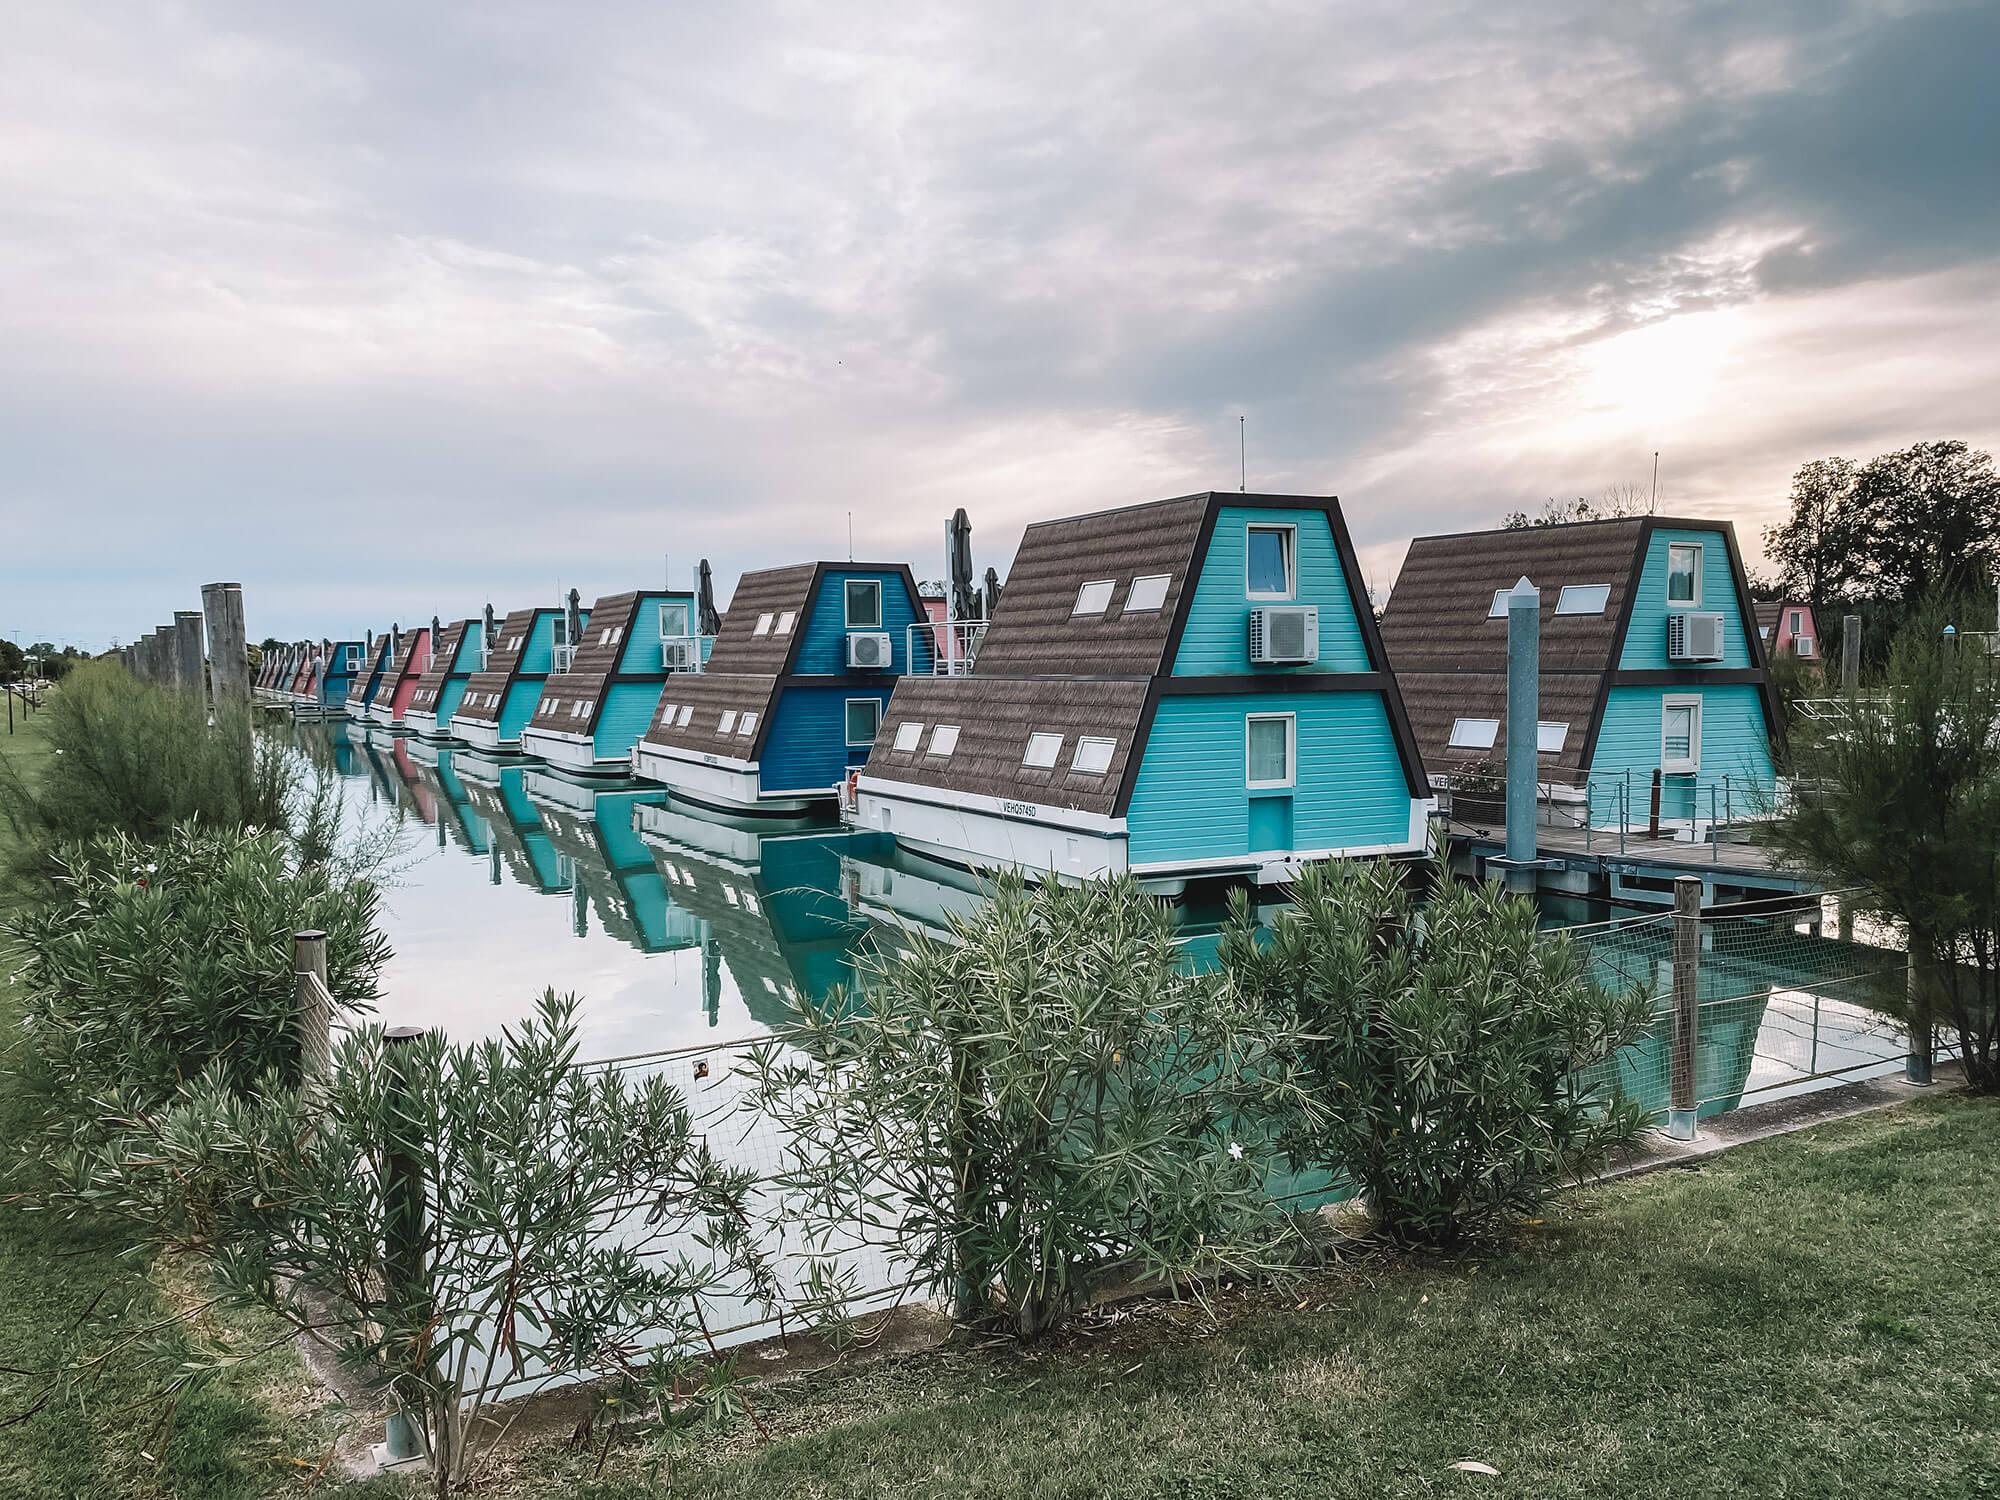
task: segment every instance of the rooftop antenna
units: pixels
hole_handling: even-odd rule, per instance
[[[1239,414],[1239,461],[1240,465],[1239,492],[1247,492],[1247,416]]]
[[[1649,513],[1657,513],[1657,501],[1659,453],[1656,449],[1654,456],[1652,486],[1652,490]]]
[[[853,555],[853,514],[850,509],[847,513],[848,529],[848,559],[850,563],[854,560]]]

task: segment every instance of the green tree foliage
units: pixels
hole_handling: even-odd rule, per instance
[[[377,997],[377,978],[390,950],[374,926],[379,896],[368,882],[337,883],[323,866],[298,866],[283,834],[183,826],[150,843],[119,833],[62,848],[56,858],[56,898],[27,906],[7,926],[24,960],[20,971],[22,1026],[32,1066],[60,1108],[74,1114],[91,1097],[117,1087],[150,1104],[165,1100],[181,1082],[208,1071],[241,1092],[269,1073],[295,1083],[300,1075],[292,936],[304,928],[326,931],[330,990],[344,1007],[364,1007]]]
[[[26,676],[26,657],[20,646],[10,640],[0,639],[0,682],[18,682]]]
[[[334,1344],[352,1371],[390,1392],[417,1429],[440,1497],[466,1488],[505,1430],[491,1404],[582,1377],[676,1372],[696,1350],[710,1355],[702,1299],[768,1295],[768,1277],[748,1243],[750,1174],[715,1161],[679,1093],[656,1073],[640,1078],[578,1064],[573,999],[547,993],[536,1014],[492,1040],[453,1047],[434,1033],[395,1045],[376,1027],[346,1035],[325,1085],[298,1089],[273,1076],[246,1094],[217,1068],[197,1077],[164,1109],[141,1108],[128,1090],[104,1102],[106,1143],[75,1161],[70,1204],[131,1223],[158,1250],[211,1254],[222,1294]]]
[[[1527,1213],[1606,1150],[1631,1139],[1644,1123],[1637,1106],[1579,1079],[1645,1030],[1652,1006],[1646,994],[1611,995],[1590,981],[1583,949],[1568,937],[1538,932],[1536,907],[1493,888],[1447,881],[1419,915],[1396,867],[1379,862],[1330,862],[1312,867],[1294,888],[1295,909],[1280,913],[1268,942],[1262,941],[1240,892],[1221,946],[1222,965],[1242,1003],[1291,1023],[1304,1037],[1300,1053],[1322,1108],[1292,1118],[1284,1136],[1297,1165],[1323,1165],[1360,1188],[1380,1230],[1400,1241],[1439,1243],[1485,1234]]]
[[[1951,610],[1934,601],[1922,608],[1895,640],[1883,685],[1848,697],[1837,714],[1794,734],[1796,780],[1768,833],[1786,860],[1834,888],[1854,890],[1856,906],[1904,926],[1918,969],[1911,997],[1913,1047],[1929,1048],[1930,1013],[1941,1001],[1956,1029],[1969,1082],[1984,1092],[2000,1091],[2000,1056],[1996,1056],[1996,1000],[2000,1000],[2000,682],[1994,660],[1976,647],[1944,636]]]
[[[810,1004],[800,1026],[752,1054],[745,1109],[776,1124],[787,1138],[784,1219],[818,1255],[872,1242],[885,1244],[933,1288],[953,1296],[961,1319],[1002,1321],[1024,1338],[1046,1331],[1111,1281],[1253,1272],[1281,1263],[1291,1229],[1263,1189],[1271,1153],[1264,1122],[1276,1108],[1310,1111],[1289,1060],[1298,1042],[1281,1019],[1224,984],[1182,971],[1170,916],[1130,880],[1028,888],[1009,875],[974,915],[952,918],[947,938],[911,932],[905,951],[867,963],[857,991]]]

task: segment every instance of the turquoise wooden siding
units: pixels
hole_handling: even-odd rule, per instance
[[[503,700],[498,723],[498,736],[503,741],[518,740],[522,731],[533,717],[534,710],[543,692],[544,682],[538,679],[531,681],[516,681],[510,685]]]
[[[548,674],[553,670],[553,656],[555,621],[562,612],[555,610],[538,611],[517,671],[523,675]],[[583,628],[588,629],[589,610],[581,610],[580,617]]]
[[[1626,670],[1652,670],[1687,664],[1670,662],[1666,653],[1666,618],[1670,612],[1720,613],[1723,617],[1724,655],[1720,662],[1702,664],[1730,668],[1748,668],[1754,665],[1745,633],[1742,606],[1737,597],[1725,536],[1720,530],[1659,530],[1653,533],[1632,607],[1619,667]],[[1669,544],[1692,542],[1703,546],[1701,600],[1697,605],[1669,604],[1666,597]],[[1564,583],[1613,582],[1608,579],[1564,579]]]
[[[1290,802],[1290,848],[1303,850],[1400,844],[1410,835],[1411,799],[1380,693],[1338,692],[1297,695],[1256,694],[1168,697],[1160,702],[1128,810],[1129,858],[1134,865],[1264,853],[1257,842],[1283,830],[1282,809],[1259,808],[1253,837],[1252,803],[1269,800],[1271,794],[1246,790],[1245,717],[1251,713],[1297,713],[1296,785],[1282,801]]]
[[[1611,689],[1590,770],[1592,821],[1600,826],[1615,824],[1622,816],[1641,824],[1649,817],[1652,773],[1660,766],[1663,701],[1667,696],[1699,696],[1702,704],[1699,773],[1665,776],[1662,787],[1663,819],[1710,818],[1712,805],[1719,816],[1751,814],[1772,796],[1775,779],[1769,741],[1757,686],[1745,682],[1694,687],[1620,687]]]
[[[437,707],[437,722],[440,727],[447,726],[454,716],[466,689],[468,678],[454,677],[447,679],[440,691]]]
[[[1286,674],[1313,672],[1356,672],[1372,670],[1327,514],[1317,510],[1277,510],[1225,507],[1219,511],[1173,671],[1175,675]],[[1252,667],[1248,655],[1248,618],[1252,609],[1273,601],[1250,601],[1246,596],[1246,536],[1250,524],[1288,524],[1297,527],[1296,560],[1297,603],[1315,605],[1319,612],[1319,658],[1315,666],[1294,668]],[[1129,579],[1121,579],[1120,598]]]
[[[654,805],[664,801],[664,793],[658,789],[640,792],[600,794],[596,799],[595,816],[607,861],[612,868],[620,871],[653,870],[651,851],[639,836],[635,826],[634,809],[641,805]]]
[[[657,681],[650,683],[614,683],[606,689],[593,737],[596,757],[601,760],[625,757],[644,733],[658,708],[665,684]]]
[[[886,707],[894,684],[886,680],[880,688],[793,687],[780,694],[760,763],[760,786],[767,792],[830,789],[844,779],[850,769],[864,764],[870,747],[845,745],[845,705],[848,698],[873,697]]]
[[[660,624],[661,605],[667,603],[683,604],[688,608],[691,630],[696,613],[694,600],[662,595],[642,595],[634,621],[622,643],[617,671],[623,674],[642,674],[657,673],[663,670]]]
[[[891,638],[891,673],[907,671],[908,626],[920,619],[900,572],[880,572],[863,569],[843,570],[828,569],[822,574],[817,597],[811,602],[800,628],[805,631],[793,669],[798,674],[848,674],[845,643],[844,582],[849,578],[877,580],[882,592],[882,628]]]

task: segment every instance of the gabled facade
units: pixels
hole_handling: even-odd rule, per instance
[[[407,633],[392,630],[391,639],[393,650],[389,665],[367,707],[367,717],[371,723],[380,726],[399,725],[416,692],[420,679],[429,665],[431,654],[431,632],[428,626],[421,626]]]
[[[365,651],[362,665],[355,678],[349,701],[350,717],[359,720],[367,720],[372,703],[389,677],[394,663],[396,629],[390,631],[375,639]]]
[[[697,603],[690,591],[644,590],[600,598],[591,609],[568,672],[550,675],[521,738],[521,750],[565,770],[587,774],[630,775],[633,749],[654,719],[670,676],[679,675],[675,663],[695,664],[688,651],[700,649],[692,625]]]
[[[323,641],[316,674],[316,694],[320,708],[328,715],[344,712],[357,674],[361,667],[365,646],[360,640]]]
[[[402,720],[414,732],[429,739],[450,736],[453,717],[474,673],[479,669],[483,657],[482,620],[468,619],[441,626],[428,666],[419,679]]]
[[[1820,655],[1819,637],[1812,607],[1803,601],[1788,600],[1779,602],[1758,602],[1755,607],[1759,634],[1767,659],[1788,654],[1815,661]]]
[[[821,562],[743,575],[702,672],[675,675],[664,687],[656,714],[632,752],[632,774],[669,786],[676,794],[722,811],[791,814],[834,801],[848,777],[866,762],[892,691],[916,652],[920,669],[928,670],[929,645],[915,579],[907,565]]]
[[[512,611],[500,627],[499,638],[488,653],[484,668],[470,677],[452,720],[454,736],[473,746],[490,751],[518,752],[521,734],[531,720],[548,677],[554,672],[557,646],[567,644],[568,626],[565,610],[553,606]],[[578,623],[587,628],[588,614],[583,613]]]
[[[1733,527],[1725,521],[1637,517],[1547,527],[1418,538],[1413,542],[1382,621],[1382,631],[1430,775],[1463,788],[1505,762],[1507,619],[1503,593],[1524,576],[1541,590],[1539,764],[1551,807],[1573,809],[1560,816],[1603,826],[1648,824],[1655,774],[1661,779],[1660,822],[1669,827],[1753,813],[1775,788],[1772,745],[1779,718]]]
[[[1428,844],[1429,791],[1373,619],[1338,503],[1331,498],[1208,493],[1029,526],[969,675],[908,677],[898,684],[877,744],[856,784],[855,819],[911,849],[971,866],[1079,878],[1128,871],[1165,889],[1208,874],[1288,880],[1303,861],[1423,851]]]

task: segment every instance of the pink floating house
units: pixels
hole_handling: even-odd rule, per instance
[[[1787,653],[1810,659],[1818,658],[1818,634],[1811,605],[1799,601],[1787,600],[1778,602],[1758,602],[1755,607],[1758,627],[1768,658]]]

